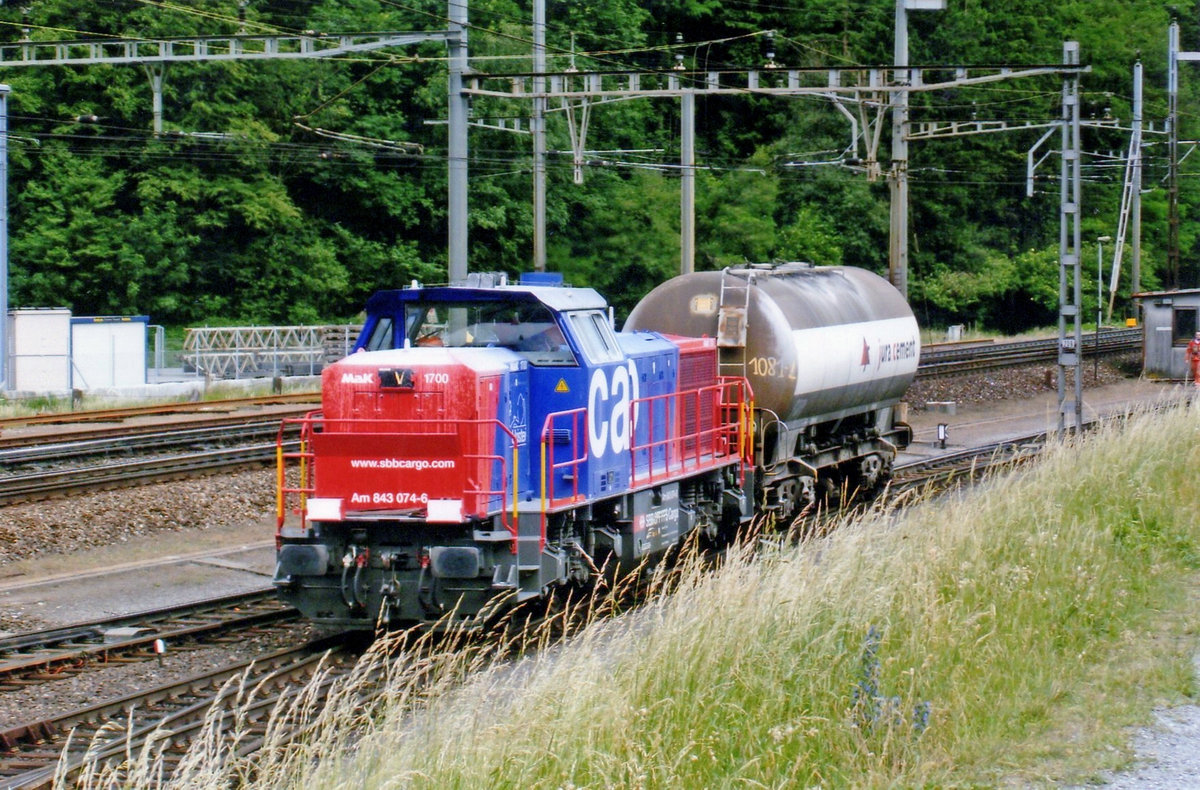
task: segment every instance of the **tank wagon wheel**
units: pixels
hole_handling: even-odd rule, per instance
[[[892,457],[874,453],[860,459],[856,473],[856,481],[860,495],[869,497],[879,492],[885,483],[890,479],[892,471]]]
[[[794,479],[798,487],[798,495],[794,500],[795,506],[792,513],[798,515],[809,512],[815,505],[817,500],[816,480],[812,476],[804,475]]]
[[[859,464],[859,474],[862,486],[865,490],[873,490],[879,483],[884,467],[882,458],[877,454],[872,453],[862,458]]]
[[[779,523],[788,523],[812,507],[816,502],[816,480],[807,474],[781,480],[774,487],[774,498],[777,503],[776,509],[779,515]]]

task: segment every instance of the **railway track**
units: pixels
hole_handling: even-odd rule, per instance
[[[204,416],[184,422],[158,422],[146,424],[124,423],[99,427],[92,423],[58,426],[53,432],[0,434],[0,466],[16,465],[28,460],[36,461],[45,458],[109,454],[140,450],[144,448],[180,446],[189,442],[189,431],[195,442],[220,441],[225,437],[235,437],[248,431],[264,431],[267,425],[278,427],[280,420],[286,417],[299,417],[312,410],[315,404],[302,407],[274,411],[269,414],[237,414]]]
[[[1045,431],[933,457],[895,465],[889,492],[894,496],[900,496],[912,492],[920,492],[952,485],[957,482],[974,480],[984,473],[1002,467],[1009,468],[1037,457],[1044,448],[1047,437]]]
[[[270,464],[275,460],[275,437],[282,418],[310,410],[306,407],[264,415],[228,415],[231,410],[286,404],[314,404],[318,393],[302,393],[204,403],[166,404],[143,407],[0,419],[0,504],[43,499],[92,489],[115,488]],[[923,349],[917,377],[952,375],[1002,367],[1055,361],[1059,342],[1054,338],[1010,343],[961,343],[930,346]],[[1084,337],[1084,352],[1105,355],[1129,353],[1141,345],[1141,330],[1119,329]],[[151,416],[177,416],[190,415],[186,426],[140,425],[94,427],[97,423]],[[61,425],[63,429],[47,435],[21,437],[10,434],[17,427],[50,423]],[[226,412],[208,419],[201,416],[216,409]],[[157,453],[153,459],[129,457]],[[105,459],[100,463],[82,463],[95,458]],[[89,426],[69,428],[72,421]]]
[[[185,645],[197,645],[234,634],[299,621],[299,612],[281,602],[273,587],[80,624],[0,637],[0,692],[58,680],[110,663],[146,660],[158,657],[156,642],[172,650]],[[0,733],[0,748],[6,747],[4,736]]]
[[[90,458],[174,452],[193,448],[273,442],[277,436],[281,420],[274,417],[243,417],[220,420],[197,427],[140,426],[132,429],[115,428],[88,434],[86,438],[65,442],[55,437],[39,437],[30,443],[10,438],[0,443],[0,469],[14,469],[24,465],[49,462],[68,463]]]
[[[16,428],[40,425],[65,425],[82,423],[117,422],[140,417],[163,416],[171,417],[186,414],[202,414],[219,410],[226,412],[244,408],[253,408],[282,404],[318,403],[319,392],[303,392],[210,401],[163,403],[134,407],[49,413],[0,418],[0,434]]]
[[[974,342],[937,345],[923,348],[917,374],[919,378],[975,372],[980,370],[1049,362],[1056,363],[1058,352],[1058,338],[986,344]],[[1082,356],[1109,356],[1133,352],[1142,346],[1142,329],[1112,329],[1084,335],[1082,341]]]
[[[163,772],[169,776],[190,744],[207,727],[231,729],[238,724],[248,729],[238,743],[238,755],[250,754],[262,746],[268,721],[286,696],[300,692],[319,671],[322,675],[315,705],[336,680],[352,670],[361,651],[359,646],[347,644],[344,634],[310,641],[302,646],[228,666],[172,683],[8,730],[0,735],[0,786],[8,790],[40,790],[53,787],[56,775],[68,785],[82,772],[120,765],[128,755],[137,755],[151,741],[162,749]]]
[[[40,500],[89,490],[121,488],[136,484],[181,479],[273,463],[276,456],[276,444],[269,443],[187,453],[182,455],[141,460],[129,460],[95,466],[37,472],[0,477],[0,504]],[[296,444],[284,443],[285,451],[295,451]]]

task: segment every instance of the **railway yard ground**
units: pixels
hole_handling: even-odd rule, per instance
[[[0,635],[56,626],[263,587],[269,583],[273,567],[274,496],[271,470],[251,470],[38,502],[0,506]],[[915,431],[914,443],[900,460],[928,457],[950,450],[1053,429],[1057,421],[1053,367],[1038,365],[918,381],[911,394],[909,420]],[[235,658],[255,658],[296,636],[266,632],[229,644],[169,653],[164,661],[121,664],[46,686],[0,692],[0,730],[76,702],[80,705],[121,690],[162,683]],[[1179,755],[1200,755],[1200,709],[1182,708],[1162,713],[1159,728],[1147,728],[1135,738],[1139,755],[1150,761],[1141,773],[1107,777],[1117,787],[1185,787],[1200,779],[1200,768]],[[1116,414],[1134,406],[1179,396],[1182,387],[1125,377],[1126,365],[1104,363],[1095,381],[1087,365],[1084,391],[1085,417]],[[947,425],[946,451],[938,441],[938,424]]]
[[[919,409],[910,409],[908,420],[914,430],[914,441],[904,455],[922,457],[935,455],[942,451],[938,437],[938,424],[946,424],[946,449],[980,446],[1012,437],[1057,430],[1058,421],[1056,388],[1044,386],[1045,372],[1025,373],[1016,370],[1012,376],[976,376],[976,383],[963,382],[958,390],[953,383],[939,382],[932,398],[923,401]],[[1084,390],[1083,420],[1119,414],[1127,407],[1153,403],[1174,398],[1180,391],[1180,385],[1119,376],[1117,369],[1109,368],[1102,377],[1100,386],[1090,386]],[[1028,386],[1008,391],[1017,393],[1017,397],[1000,398],[1001,389],[1032,375],[1044,383],[1041,387]],[[987,400],[976,392],[978,379],[988,380],[984,389]],[[929,407],[929,403],[943,404],[944,411]],[[925,381],[913,385],[919,391]]]
[[[92,617],[114,615],[210,594],[233,593],[269,583],[274,565],[274,508],[273,470],[261,469],[86,494],[37,502],[0,506],[0,633],[73,623]],[[947,451],[1055,428],[1057,399],[1050,366],[1038,365],[917,381],[911,390],[909,421],[914,427],[914,442],[901,459],[927,457],[943,452],[936,437],[939,422],[948,425]],[[1121,366],[1107,363],[1099,367],[1099,387],[1093,384],[1089,367],[1084,389],[1085,419],[1096,413],[1114,413],[1129,405],[1170,396],[1177,386],[1124,377]],[[953,414],[928,407],[929,403],[954,403]]]

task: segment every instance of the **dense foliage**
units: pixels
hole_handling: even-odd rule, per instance
[[[349,318],[375,288],[446,279],[446,82],[444,45],[428,43],[334,59],[173,63],[164,68],[163,135],[153,135],[150,80],[142,66],[7,67],[3,78],[10,86],[10,305],[68,305],[78,314],[149,314],[157,323],[304,322]],[[697,268],[784,258],[887,269],[888,189],[862,172],[844,115],[825,100],[729,96],[697,100]],[[1053,320],[1058,293],[1058,158],[1040,164],[1035,198],[1025,197],[1025,155],[1045,129],[914,142],[911,147],[911,299],[923,319],[1017,329]],[[796,0],[785,5],[718,0],[548,0],[550,68],[669,68],[679,54],[688,68],[756,67],[769,56],[784,66],[876,65],[892,62],[893,0]],[[574,283],[594,285],[623,309],[679,267],[679,106],[670,99],[599,103],[591,113],[583,184],[576,185],[564,112],[549,117],[548,265]],[[1077,39],[1092,70],[1082,81],[1084,118],[1130,118],[1131,67],[1140,52],[1146,67],[1146,121],[1165,120],[1167,5],[1159,0],[949,0],[948,11],[909,14],[912,64],[1051,64],[1061,62],[1063,39]],[[0,42],[265,33],[444,30],[447,0],[248,0],[33,0],[0,6]],[[530,137],[496,128],[530,113],[525,101],[476,99],[470,141],[470,269],[526,271],[533,256]],[[1061,79],[1039,78],[922,94],[913,100],[913,120],[1051,121],[1061,115]],[[529,70],[531,4],[512,0],[475,0],[470,4],[472,69],[483,72]],[[1083,234],[1095,262],[1095,237],[1116,235],[1126,130],[1085,130]],[[1142,287],[1171,284],[1167,259],[1166,146],[1162,135],[1148,136]],[[1198,286],[1200,241],[1191,220],[1200,210],[1192,161],[1183,161],[1180,286]],[[1200,94],[1200,77],[1186,63],[1181,80],[1181,137],[1189,139]],[[1185,50],[1200,45],[1193,3],[1179,3]],[[879,155],[886,170],[890,132],[885,123]]]

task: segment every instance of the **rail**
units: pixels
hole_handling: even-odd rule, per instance
[[[88,458],[121,455],[143,455],[184,452],[193,449],[210,449],[224,446],[257,444],[274,440],[278,430],[280,416],[259,417],[226,419],[191,427],[176,427],[165,429],[161,426],[118,429],[89,433],[89,438],[56,440],[55,436],[42,436],[28,441],[12,437],[0,440],[0,471],[23,465],[52,463],[58,466]]]
[[[0,476],[0,503],[42,500],[84,490],[126,487],[130,485],[179,479],[235,469],[269,464],[275,458],[275,445],[262,444],[188,453],[145,460],[135,460],[63,470],[49,470],[20,475]]]
[[[265,721],[286,695],[305,689],[317,700],[323,699],[337,677],[346,675],[354,666],[359,653],[346,645],[345,634],[316,639],[298,647],[230,665],[175,682],[41,721],[26,723],[0,733],[0,782],[6,790],[37,790],[73,785],[81,772],[115,766],[145,748],[158,748],[167,775],[178,763],[184,749],[214,721],[232,725],[236,716],[244,715],[246,721]],[[244,754],[261,746],[262,730],[255,730],[239,745]],[[254,688],[258,693],[248,700],[238,693],[241,688]],[[316,690],[308,686],[319,672],[323,675]]]
[[[230,633],[298,620],[299,612],[279,600],[273,587],[141,612],[9,636],[0,639],[0,690],[71,677],[91,667],[103,666],[112,662],[155,658],[154,643],[161,639],[172,646],[203,643]],[[7,746],[0,739],[0,748]]]
[[[917,377],[922,378],[944,374],[957,374],[981,370],[1058,360],[1058,338],[1050,338],[985,345],[956,343],[938,347],[922,348]],[[1142,329],[1101,330],[1084,336],[1081,350],[1084,355],[1109,355],[1127,353],[1140,347],[1142,340]]]
[[[263,396],[224,399],[207,401],[160,403],[143,406],[106,409],[95,409],[42,413],[0,418],[0,433],[13,428],[35,425],[122,421],[126,419],[162,415],[172,415],[220,410],[228,411],[245,407],[255,408],[267,405],[320,402],[320,392],[283,393]]]

